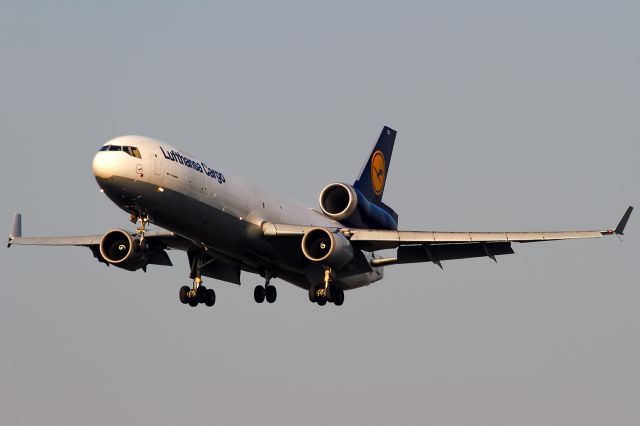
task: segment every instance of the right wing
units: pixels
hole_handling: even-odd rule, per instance
[[[75,236],[34,237],[23,237],[19,235],[11,234],[8,241],[7,246],[18,245],[58,246],[82,246],[87,247],[94,246],[98,246],[104,234],[97,235]],[[145,239],[163,241],[168,247],[177,248],[182,248],[186,240],[172,232],[164,230],[152,230],[145,233]],[[182,244],[176,244],[178,238],[181,240]],[[176,245],[176,247],[171,246]]]
[[[148,264],[172,266],[172,263],[165,249],[173,249],[186,251],[191,265],[194,261],[194,253],[203,253],[206,261],[201,273],[206,276],[240,285],[239,263],[232,259],[228,259],[221,253],[216,253],[213,247],[207,247],[200,241],[189,239],[170,231],[160,229],[146,231],[144,238],[149,248],[147,252],[148,258]],[[18,245],[63,246],[76,246],[87,247],[92,251],[93,255],[100,262],[110,265],[101,255],[99,245],[104,235],[37,237],[22,237],[22,220],[20,213],[16,213],[14,219],[7,246]],[[131,233],[132,238],[136,238],[137,234]],[[141,268],[146,271],[146,265]]]

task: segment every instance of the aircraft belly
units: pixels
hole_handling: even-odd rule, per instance
[[[236,202],[229,210],[214,199],[210,201],[212,205],[205,203],[202,199],[166,188],[160,193],[156,185],[121,177],[114,177],[109,179],[100,179],[99,184],[109,198],[122,209],[129,213],[141,208],[147,212],[152,223],[190,239],[195,243],[212,247],[229,257],[245,263],[253,268],[257,268],[266,263],[275,263],[280,268],[296,271],[303,260],[298,244],[292,244],[288,241],[269,241],[263,236],[259,225],[241,219],[235,214],[243,214]]]
[[[310,283],[317,284],[322,283],[322,268],[311,268],[315,273],[308,274],[309,262],[305,260],[300,247],[300,240],[296,238],[268,238],[263,235],[260,222],[255,214],[247,214],[248,207],[245,201],[231,197],[219,188],[208,196],[192,191],[185,193],[165,187],[159,192],[157,184],[121,177],[112,177],[108,179],[98,179],[98,183],[108,197],[123,210],[129,213],[141,211],[146,211],[152,223],[180,235],[205,248],[211,249],[213,256],[222,255],[221,259],[238,263],[243,270],[258,273],[267,268],[277,271],[278,277],[306,290]],[[367,263],[366,268],[353,266],[352,271],[339,271],[336,284],[345,289],[351,289],[367,285],[382,278],[377,269],[371,269]],[[310,219],[307,211],[299,211],[295,219],[305,221]]]

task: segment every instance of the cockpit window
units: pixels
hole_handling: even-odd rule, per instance
[[[137,147],[127,146],[109,145],[105,145],[100,148],[100,151],[121,151],[125,152],[131,156],[141,159],[141,155],[139,150]]]
[[[140,152],[139,152],[138,148],[128,146],[130,147],[123,147],[123,151],[125,151],[130,155],[137,158],[141,158]]]

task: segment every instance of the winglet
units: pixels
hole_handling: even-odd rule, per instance
[[[629,206],[625,213],[618,224],[614,231],[616,235],[624,235],[624,229],[633,210],[633,206]]]
[[[14,238],[18,238],[22,236],[21,214],[19,213],[15,213],[13,222],[11,230],[9,236],[7,247],[10,247],[11,243],[11,242]]]

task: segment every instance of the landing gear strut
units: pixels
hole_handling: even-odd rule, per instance
[[[180,302],[184,304],[189,304],[192,308],[203,302],[206,306],[210,307],[214,305],[216,300],[216,296],[213,289],[208,289],[202,284],[201,269],[209,262],[204,262],[201,256],[196,255],[193,259],[191,275],[193,279],[193,284],[191,288],[188,286],[183,286],[180,288],[179,295]]]
[[[140,224],[135,231],[140,238],[139,241],[141,245],[144,240],[147,226],[149,224],[149,220],[147,214],[143,212],[138,213],[132,213],[130,217],[130,222],[135,223],[140,222]]]
[[[265,273],[265,279],[266,281],[264,286],[260,285],[256,286],[254,290],[254,300],[258,303],[263,303],[265,300],[269,303],[274,303],[277,298],[277,291],[275,286],[269,284],[272,277],[271,273],[267,270]]]
[[[333,303],[337,306],[344,304],[344,292],[342,288],[338,287],[331,282],[334,280],[332,268],[325,268],[323,282],[324,280],[324,285],[312,285],[309,289],[309,299],[312,303],[316,303],[321,306],[323,306],[328,302]]]

